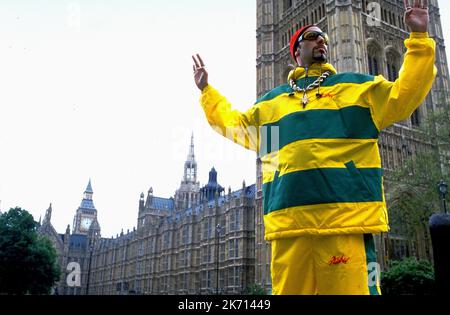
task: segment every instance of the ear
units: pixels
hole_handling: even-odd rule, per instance
[[[300,43],[297,47],[297,48],[295,52],[295,59],[297,62],[297,64],[300,57],[301,44]]]

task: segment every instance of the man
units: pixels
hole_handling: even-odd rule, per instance
[[[394,123],[408,118],[423,101],[431,88],[436,72],[434,65],[435,43],[428,35],[428,1],[415,0],[412,7],[405,1],[405,23],[412,31],[409,39],[404,40],[407,50],[399,77],[395,82],[389,82],[381,76],[372,76],[354,73],[337,74],[333,66],[327,62],[328,36],[316,25],[305,26],[294,34],[290,43],[291,55],[299,66],[289,74],[288,84],[277,87],[258,100],[254,106],[244,113],[233,110],[227,100],[208,83],[208,74],[200,56],[193,57],[195,83],[202,92],[201,103],[210,124],[220,133],[249,149],[257,151],[262,162],[265,238],[272,243],[272,294],[380,294],[373,234],[388,231],[388,220],[383,188],[381,161],[377,143],[379,132]]]

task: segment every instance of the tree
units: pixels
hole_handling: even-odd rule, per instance
[[[0,294],[48,294],[55,282],[59,279],[60,271],[57,262],[57,255],[56,251],[48,239],[37,234],[37,225],[30,213],[23,209],[16,207],[1,215],[0,216]]]
[[[441,170],[439,166],[439,155],[434,151],[426,152],[418,153],[413,157],[405,161],[404,165],[392,173],[392,186],[390,202],[390,213],[392,224],[402,227],[402,232],[407,236],[412,237],[416,232],[418,226],[423,227],[427,227],[429,216],[439,210],[439,200],[437,192],[437,184],[442,176]]]
[[[381,273],[381,288],[384,295],[428,295],[433,294],[434,288],[434,273],[433,268],[430,262],[422,260],[423,261],[418,261],[413,258],[408,258],[401,261],[391,261],[391,267],[388,271]]]
[[[397,169],[390,175],[391,183],[391,191],[389,200],[390,212],[390,220],[392,225],[400,228],[402,234],[411,239],[415,238],[419,233],[426,234],[428,230],[428,222],[429,218],[432,214],[440,211],[440,202],[437,190],[437,184],[441,178],[449,173],[448,153],[450,152],[450,122],[449,108],[446,106],[429,115],[427,118],[415,132],[416,137],[427,146],[427,150],[420,150],[411,156]]]

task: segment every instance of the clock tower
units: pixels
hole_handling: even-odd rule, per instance
[[[88,184],[84,192],[84,195],[80,207],[77,209],[73,225],[74,229],[73,234],[80,234],[87,235],[92,223],[97,220],[97,211],[94,205],[92,197],[93,193],[91,182],[90,178]]]

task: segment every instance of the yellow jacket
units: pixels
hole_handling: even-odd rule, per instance
[[[216,131],[237,143],[257,152],[262,162],[263,180],[263,203],[266,240],[303,235],[323,235],[385,232],[389,230],[387,211],[384,194],[381,160],[377,143],[380,131],[396,122],[407,119],[424,100],[430,90],[437,71],[434,66],[435,56],[435,42],[425,33],[414,33],[404,42],[407,50],[398,79],[394,82],[387,81],[382,75],[375,76],[353,73],[337,73],[331,64],[313,64],[309,70],[309,77],[305,79],[305,69],[298,67],[289,74],[289,78],[295,79],[299,87],[303,87],[306,79],[308,85],[326,70],[332,73],[320,86],[321,98],[316,97],[317,88],[308,92],[309,103],[304,107],[301,103],[302,93],[294,93],[288,84],[278,86],[258,100],[254,106],[244,113],[232,109],[230,104],[219,92],[209,85],[202,90],[201,103],[209,123]]]

